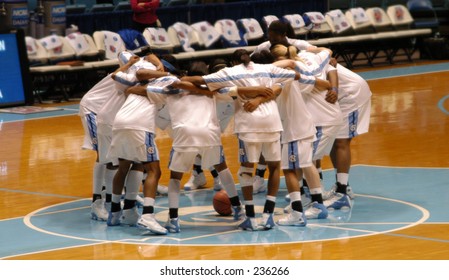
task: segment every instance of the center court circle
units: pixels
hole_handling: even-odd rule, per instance
[[[224,217],[217,214],[212,207],[212,199],[214,192],[208,189],[183,193],[180,197],[180,207],[179,211],[181,228],[181,232],[164,236],[156,235],[135,227],[120,226],[108,227],[105,222],[90,220],[90,199],[85,199],[54,205],[37,210],[24,217],[24,223],[32,229],[46,234],[88,243],[109,242],[115,242],[147,245],[151,244],[178,245],[182,246],[193,245],[234,246],[241,245],[274,244],[320,241],[347,238],[361,237],[389,232],[411,227],[424,222],[429,216],[429,212],[420,206],[399,200],[367,195],[357,195],[353,208],[349,211],[343,211],[337,210],[329,213],[329,218],[321,220],[308,220],[307,227],[286,227],[276,226],[273,230],[250,232],[242,231],[236,228],[237,224],[231,217]],[[155,210],[157,219],[163,226],[168,216],[168,197],[157,197]],[[263,209],[265,195],[254,195],[256,210],[259,216]],[[278,199],[274,217],[275,221],[283,216],[283,208],[288,203]],[[279,190],[279,197],[283,197],[287,191]]]

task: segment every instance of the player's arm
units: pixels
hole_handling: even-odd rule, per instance
[[[213,96],[216,92],[211,91],[206,88],[196,86],[196,85],[188,81],[182,81],[182,80],[172,84],[172,86],[177,88],[189,91],[190,93],[204,95],[209,96]]]
[[[327,74],[327,77],[330,84],[330,90],[329,88],[325,98],[327,102],[334,104],[338,99],[338,85],[339,87],[338,80],[338,74],[336,69],[331,71],[330,70]]]
[[[136,86],[132,86],[127,89],[126,92],[127,95],[132,94],[140,95],[143,96],[147,96],[147,89],[146,91],[147,86],[145,85],[134,85]]]
[[[274,94],[274,96],[269,96],[271,97],[266,96],[262,96],[260,95],[244,103],[243,108],[244,110],[248,112],[252,112],[257,109],[257,107],[261,104],[265,102],[268,102],[275,99],[282,91],[282,87],[279,85],[273,85],[271,89]],[[237,89],[240,91],[240,88]]]
[[[114,79],[115,80],[117,73],[121,72],[125,72],[128,71],[131,66],[140,60],[140,57],[134,55],[129,59],[127,63],[115,70],[111,75],[112,79]]]
[[[139,69],[136,74],[136,78],[140,81],[143,81],[155,78],[159,78],[161,77],[168,76],[171,74],[168,72],[164,72],[156,70],[143,69]]]
[[[198,86],[206,84],[205,83],[205,81],[203,77],[201,76],[185,76],[181,78],[181,81],[184,81],[189,82],[193,84]]]
[[[156,66],[157,71],[164,72],[164,68],[163,64],[159,58],[155,55],[155,54],[151,53],[147,55],[145,59],[151,63]]]
[[[237,94],[244,99],[250,99],[255,98],[259,96],[270,98],[276,97],[274,92],[272,88],[261,86],[253,86],[249,87],[237,87]]]

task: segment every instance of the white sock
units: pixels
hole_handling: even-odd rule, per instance
[[[349,175],[348,173],[337,173],[337,182],[339,182],[339,183],[344,185],[348,185]]]
[[[225,190],[229,197],[234,197],[238,195],[235,184],[232,174],[228,168],[224,170],[223,169],[220,173],[219,171],[219,177],[222,184]]]
[[[115,170],[107,169],[106,167],[105,174],[105,180],[104,178],[106,190],[107,195],[108,194],[112,194],[113,183],[113,179],[117,171],[115,168]]]
[[[142,172],[140,171],[134,170],[130,170],[128,173],[125,184],[126,188],[125,199],[130,200],[136,200],[136,196],[138,195],[142,181]]]
[[[168,194],[169,208],[179,208],[179,202],[180,184],[180,180],[174,179],[170,179],[168,186]]]
[[[102,189],[103,185],[103,178],[104,180],[106,166],[97,162],[95,162],[93,169],[93,194],[101,194]]]

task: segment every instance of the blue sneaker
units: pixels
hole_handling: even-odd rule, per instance
[[[108,218],[107,221],[107,225],[110,226],[116,226],[120,225],[120,219],[122,215],[122,210],[115,212],[109,212]]]
[[[259,226],[259,228],[264,229],[262,230],[267,230],[271,229],[275,227],[275,225],[273,217],[273,213],[263,213],[262,216],[262,222]]]
[[[307,219],[326,219],[328,216],[328,211],[326,207],[322,204],[319,203],[315,201],[315,203],[314,201],[306,211],[305,209],[305,215]]]
[[[329,209],[335,209],[333,210],[344,209],[349,209],[351,208],[351,204],[350,199],[347,195],[341,193],[335,192],[334,192],[331,197],[327,200],[324,201],[324,206]]]
[[[234,221],[239,221],[245,219],[246,215],[245,216],[245,211],[242,205],[238,206],[232,206],[232,210],[233,216]]]
[[[178,233],[182,230],[180,230],[179,218],[169,218],[164,227],[171,233]]]
[[[238,225],[238,229],[239,228],[243,230],[252,231],[256,231],[258,230],[256,218],[252,217],[246,217],[246,218],[243,222]]]

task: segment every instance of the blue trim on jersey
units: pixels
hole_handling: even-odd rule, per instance
[[[299,169],[300,167],[299,156],[298,141],[292,141],[287,144],[288,146],[288,167],[290,170]]]
[[[97,115],[92,112],[86,115],[86,120],[90,136],[92,141],[93,149],[93,150],[98,151],[98,142],[97,133],[96,116]]]
[[[358,135],[357,131],[358,117],[359,113],[357,109],[356,111],[354,111],[348,115],[349,134],[347,135],[351,138],[352,138]]]
[[[156,145],[154,140],[155,136],[153,133],[149,132],[145,132],[145,141],[147,156],[147,162],[150,162],[159,161],[159,153]]]
[[[239,155],[239,162],[243,163],[248,162],[248,158],[247,157],[245,148],[244,141],[243,141],[239,139],[238,142],[239,140],[239,151],[238,149]]]
[[[139,83],[135,81],[130,81],[117,76],[115,76],[114,81],[121,84],[128,86],[133,86]]]
[[[175,152],[173,146],[170,151],[168,163],[167,167],[169,168],[173,157],[174,153]]]
[[[169,94],[178,94],[184,92],[184,90],[176,88],[170,85],[163,84],[167,82],[168,81],[172,81],[172,84],[173,83],[180,80],[177,77],[173,76],[166,76],[157,79],[151,82],[147,85],[147,93]]]
[[[221,144],[220,147],[220,163],[221,163],[225,162],[225,158],[223,146]]]
[[[300,83],[304,84],[308,84],[315,85],[316,81],[315,79],[305,79],[301,77],[303,77],[302,75],[298,81]]]
[[[316,126],[316,135],[317,141],[316,139],[313,143],[313,154],[314,156],[316,152],[318,148],[318,147],[323,135],[322,128],[322,126]]]
[[[295,67],[295,71],[300,72],[298,73],[310,76],[314,76],[322,72],[325,66],[329,63],[330,57],[331,56],[327,56],[325,60],[322,61],[319,65],[319,67],[311,71],[308,71],[304,70],[297,66]]]
[[[286,78],[286,79],[295,77],[295,73],[294,72],[288,73],[279,73],[273,74],[275,73],[262,72],[258,72],[256,73],[248,73],[235,75],[231,75],[226,77],[218,78],[204,78],[206,84],[211,83],[222,83],[230,81],[241,80],[256,78]]]

